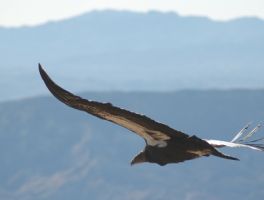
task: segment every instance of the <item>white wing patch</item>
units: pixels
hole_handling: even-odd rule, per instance
[[[207,142],[211,145],[215,147],[233,147],[233,148],[237,147],[241,147],[250,148],[255,150],[262,151],[262,150],[256,147],[244,144],[230,142],[218,140],[204,140]]]
[[[250,138],[261,128],[263,124],[261,123],[259,124],[254,128],[250,131],[248,131],[249,127],[252,124],[250,123],[249,123],[239,131],[231,141],[212,140],[204,140],[206,141],[213,146],[217,148],[226,147],[243,147],[253,149],[253,150],[264,151],[264,147],[263,140],[264,142],[264,137],[258,138],[259,139],[249,140],[249,138]]]

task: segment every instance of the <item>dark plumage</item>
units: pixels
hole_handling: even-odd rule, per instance
[[[87,100],[73,94],[65,90],[52,81],[43,68],[39,65],[40,74],[47,87],[54,96],[59,100],[69,106],[76,109],[81,110],[100,118],[117,124],[131,131],[144,138],[146,145],[143,151],[138,154],[132,161],[131,164],[146,162],[156,163],[160,165],[164,165],[170,163],[176,163],[197,158],[203,156],[208,156],[212,155],[233,160],[239,160],[236,158],[225,155],[214,148],[214,146],[203,140],[195,136],[189,136],[186,134],[177,130],[173,129],[166,125],[155,121],[145,116],[116,107],[109,103],[103,103]]]

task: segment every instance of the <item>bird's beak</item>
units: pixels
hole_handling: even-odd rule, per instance
[[[136,164],[140,164],[141,163],[146,162],[146,157],[145,152],[141,152],[136,156],[135,156],[131,162],[131,166]]]

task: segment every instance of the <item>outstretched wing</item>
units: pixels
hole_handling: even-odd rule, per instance
[[[54,96],[61,101],[67,105],[73,108],[84,111],[102,119],[107,120],[126,128],[142,137],[146,140],[147,144],[153,146],[158,145],[163,143],[161,142],[168,140],[173,137],[176,138],[184,138],[189,137],[188,135],[176,130],[171,128],[168,126],[161,123],[155,121],[151,119],[146,116],[142,115],[119,108],[114,106],[109,103],[102,103],[94,101],[87,100],[73,94],[65,90],[52,81],[45,71],[43,69],[39,63],[39,68],[40,74],[47,87]]]

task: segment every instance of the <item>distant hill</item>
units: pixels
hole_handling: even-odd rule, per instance
[[[40,84],[36,66],[39,61],[47,67],[48,71],[64,84],[70,85],[77,90],[108,91],[116,90],[127,91],[169,91],[190,88],[202,89],[207,88],[263,88],[264,84],[263,73],[264,60],[263,56],[264,48],[264,21],[256,18],[243,18],[225,22],[214,21],[203,17],[183,17],[173,13],[161,13],[157,12],[139,13],[124,11],[106,11],[91,12],[72,18],[55,22],[51,22],[35,27],[7,28],[0,28],[0,72],[1,76],[0,83],[1,95],[0,100],[22,97],[39,94],[46,92],[45,88]]]
[[[263,171],[264,153],[241,149],[222,149],[223,152],[239,157],[241,161],[231,161],[214,157],[202,158],[180,164],[173,164],[162,167],[152,164],[144,164],[131,167],[129,163],[133,156],[144,147],[144,141],[134,134],[120,127],[67,107],[51,97],[39,97],[17,101],[8,102],[0,104],[0,199],[11,200],[15,199],[26,200],[55,200],[59,199],[70,200],[74,199],[83,200],[91,199],[96,200],[145,200],[149,199],[158,200],[162,199],[171,200],[177,199],[188,200],[201,199],[205,200],[238,199],[243,200],[263,198]],[[264,119],[264,90],[233,90],[231,91],[186,91],[170,93],[143,93],[139,92],[127,93],[86,93],[82,95],[97,100],[111,102],[119,106],[147,115],[172,127],[190,134],[195,134],[202,138],[231,139],[237,131],[250,121],[256,123]],[[264,136],[263,129],[258,133],[259,137]]]

